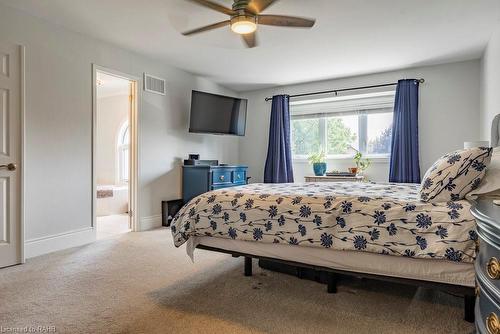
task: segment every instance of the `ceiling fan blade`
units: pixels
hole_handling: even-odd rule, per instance
[[[258,14],[265,10],[268,7],[278,0],[251,0],[247,6],[247,10],[254,14]]]
[[[315,24],[315,20],[298,17],[287,16],[277,15],[259,15],[257,20],[258,24],[267,25],[277,26],[300,27],[311,27]]]
[[[190,30],[182,33],[182,34],[186,36],[191,35],[202,32],[219,28],[225,26],[230,25],[230,20],[225,20],[227,21],[224,21],[216,23],[202,27]]]
[[[256,34],[254,31],[253,33],[245,34],[243,34],[241,35],[248,48],[252,48],[256,46],[257,45],[256,40]]]
[[[211,1],[205,0],[187,0],[200,5],[209,8],[227,15],[234,15],[236,14],[233,10],[220,5]]]

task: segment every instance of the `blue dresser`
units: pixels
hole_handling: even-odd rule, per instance
[[[477,332],[483,334],[500,334],[500,206],[494,205],[492,200],[478,200],[471,211],[477,222],[477,228],[479,237],[478,242],[478,246],[479,252],[475,261],[476,281],[476,292],[477,298],[475,312],[475,320]]]
[[[203,193],[213,190],[241,185],[245,185],[247,182],[247,166],[216,166],[198,165],[194,166],[186,165],[183,168],[183,197],[184,203],[186,203],[193,198]]]

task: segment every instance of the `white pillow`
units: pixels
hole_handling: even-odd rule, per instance
[[[421,200],[427,202],[439,202],[456,201],[464,198],[467,193],[478,188],[486,172],[486,168],[490,161],[492,148],[476,147],[475,148],[465,149],[449,153],[438,159],[423,177],[419,194]]]
[[[476,199],[480,195],[487,195],[490,197],[500,197],[500,147],[495,147],[493,150],[490,163],[487,168],[485,175],[478,188],[469,192],[466,196],[467,199]]]

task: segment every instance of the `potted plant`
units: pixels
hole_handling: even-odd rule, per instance
[[[319,151],[321,152],[314,153],[312,154],[308,157],[309,163],[313,165],[313,168],[315,176],[321,176],[325,175],[327,167],[327,165],[325,161],[326,157],[324,151]]]
[[[368,158],[363,158],[363,157],[362,153],[354,148],[352,149],[356,152],[353,158],[353,159],[356,164],[356,174],[362,175],[364,171],[365,170],[370,166],[371,162]]]

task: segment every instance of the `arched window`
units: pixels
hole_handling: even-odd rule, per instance
[[[118,167],[119,183],[128,183],[129,177],[129,145],[130,141],[129,128],[129,123],[127,119],[124,123],[120,129],[118,136],[117,146],[118,158]]]

